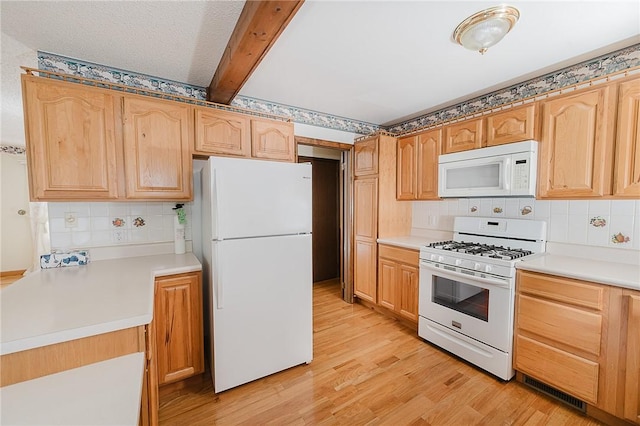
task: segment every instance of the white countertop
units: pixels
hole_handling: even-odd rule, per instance
[[[144,364],[144,352],[139,352],[4,387],[0,388],[0,425],[138,425]]]
[[[415,235],[408,235],[404,236],[401,236],[378,238],[377,241],[380,244],[384,244],[396,246],[404,248],[416,250],[420,250],[420,247],[428,244],[433,242],[442,241],[443,239],[438,238],[421,236]]]
[[[572,278],[590,281],[604,284],[640,290],[640,264],[622,263],[613,262],[609,260],[604,261],[585,258],[568,256],[555,253],[545,253],[532,259],[516,263],[516,268],[519,269],[562,276]]]
[[[167,254],[94,261],[85,266],[75,266],[41,270],[33,273],[0,290],[0,355],[6,354],[104,333],[146,324],[151,321],[153,313],[154,280],[156,276],[169,275],[201,270],[201,265],[192,252],[180,255]]]

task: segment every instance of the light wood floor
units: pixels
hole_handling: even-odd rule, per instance
[[[324,282],[314,286],[314,361],[310,364],[296,367],[219,394],[214,394],[208,374],[192,381],[186,388],[167,394],[161,391],[160,425],[256,425],[260,424],[389,425],[597,425],[601,424],[514,381],[505,383],[455,358],[418,338],[414,332],[397,322],[358,304],[350,305],[340,300],[340,289],[337,282]]]

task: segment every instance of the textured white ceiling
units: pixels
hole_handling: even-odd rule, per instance
[[[243,7],[244,1],[12,1],[2,0],[0,4],[1,30],[31,48],[100,64],[200,86],[208,86]]]
[[[456,45],[450,36],[459,22],[475,12],[499,3],[480,1],[330,1],[307,0],[241,91],[242,95],[378,124],[390,124],[583,60],[640,42],[640,4],[637,0],[583,1],[551,1],[515,0],[508,2],[520,9],[521,17],[513,31],[483,56]],[[1,31],[30,48],[200,86],[208,86],[244,3],[240,1],[2,1],[0,5]]]
[[[453,30],[465,17],[499,2],[474,1],[307,1],[241,91],[242,95],[288,104],[379,124],[388,124],[477,94],[486,93],[489,89],[507,86],[506,82],[515,82],[560,68],[559,64],[569,65],[584,59],[614,50],[611,45],[623,47],[640,42],[640,1],[531,1],[513,0],[508,3],[520,9],[521,18],[512,31],[499,43],[483,55],[463,48],[451,40]]]

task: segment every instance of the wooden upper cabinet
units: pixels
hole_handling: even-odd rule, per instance
[[[252,156],[256,158],[294,162],[296,157],[293,123],[268,120],[252,119],[251,124]]]
[[[23,75],[22,80],[26,135],[27,155],[29,166],[30,195],[32,200],[78,200],[83,199],[106,200],[118,198],[116,123],[117,116],[114,96],[105,90],[90,88],[76,84],[27,75]]]
[[[250,121],[249,117],[240,114],[208,108],[195,107],[195,151],[206,154],[219,155],[226,155],[242,157],[249,157],[251,154],[251,146]]]
[[[397,200],[429,200],[438,199],[438,157],[441,151],[442,137],[442,129],[436,129],[405,138],[398,139],[397,156]]]
[[[528,105],[514,108],[488,116],[487,119],[487,146],[492,146],[522,141],[536,139],[536,104],[530,104]]]
[[[464,121],[446,126],[445,127],[445,137],[443,151],[444,154],[463,151],[480,148],[484,146],[483,134],[484,118],[478,118]]]
[[[354,175],[357,176],[376,175],[378,172],[378,137],[367,139],[361,141],[357,141],[354,145]]]
[[[417,190],[416,186],[417,180],[417,136],[411,136],[409,137],[399,138],[397,142],[397,180],[396,178],[397,191],[396,196],[398,200],[412,200],[416,199]]]
[[[542,103],[542,131],[539,149],[538,178],[538,196],[544,198],[560,198],[597,197],[611,194],[612,182],[612,167],[614,146],[613,133],[614,129],[615,97],[610,85],[580,91],[571,95],[548,99]]]
[[[431,200],[438,199],[438,158],[441,153],[442,141],[442,129],[436,129],[418,135],[417,140],[417,193],[416,198],[419,200]]]
[[[620,83],[618,91],[618,103],[616,149],[614,184],[614,195],[621,197],[640,197],[640,77],[630,81]]]
[[[187,200],[192,198],[191,120],[192,108],[186,104],[137,96],[125,96],[123,103],[123,130],[126,190],[127,198]]]

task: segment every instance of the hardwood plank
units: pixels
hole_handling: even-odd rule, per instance
[[[477,425],[486,424],[539,425],[555,424],[598,425],[602,424],[515,381],[504,382],[418,338],[415,331],[396,321],[358,304],[348,304],[341,300],[339,281],[335,280],[314,284],[314,359],[310,365],[301,365],[218,394],[214,393],[208,373],[172,393],[161,393],[160,425],[253,425],[257,424],[344,425],[370,424],[393,425]]]
[[[246,2],[208,89],[207,100],[228,105],[233,99],[294,16],[303,3],[303,0],[262,0]]]

